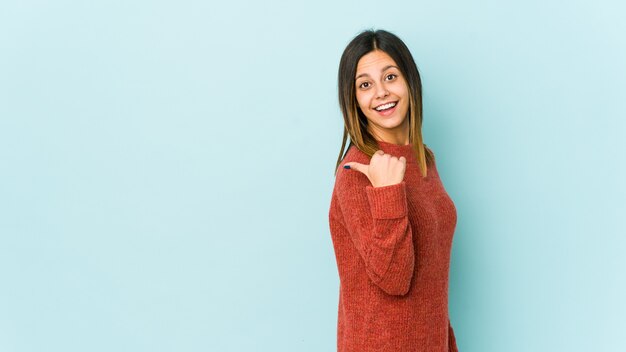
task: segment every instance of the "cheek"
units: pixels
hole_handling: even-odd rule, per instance
[[[403,97],[407,97],[408,95],[408,91],[406,86],[402,86],[398,85],[399,86],[395,87],[397,89],[394,89],[393,93],[398,96]]]
[[[370,97],[365,94],[358,94],[356,97],[357,103],[362,110],[364,110],[368,109],[369,104],[370,100]]]

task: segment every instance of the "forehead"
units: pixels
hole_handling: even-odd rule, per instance
[[[379,72],[383,70],[390,65],[397,66],[394,60],[386,53],[380,50],[376,50],[369,53],[363,56],[359,61],[357,65],[357,76],[364,73],[370,73],[370,74]]]

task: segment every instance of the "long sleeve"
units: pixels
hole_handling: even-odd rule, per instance
[[[415,251],[413,243],[411,226],[408,217],[408,211],[405,181],[392,185],[381,187],[374,187],[370,184],[364,184],[363,177],[368,181],[366,176],[354,170],[341,170],[337,177],[336,195],[346,228],[357,250],[365,264],[365,269],[371,281],[389,295],[405,295],[409,290],[414,271],[415,259]]]

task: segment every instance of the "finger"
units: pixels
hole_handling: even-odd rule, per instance
[[[356,162],[348,162],[344,164],[344,169],[345,167],[345,166],[349,166],[349,170],[350,169],[361,172],[367,175],[367,171],[368,165],[366,165]]]
[[[372,155],[372,159],[378,158],[386,155],[384,151],[382,150],[378,150]]]
[[[404,156],[400,156],[399,161],[403,163],[406,163],[406,158]]]

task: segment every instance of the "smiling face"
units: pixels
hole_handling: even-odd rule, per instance
[[[404,145],[408,143],[409,125],[407,115],[409,104],[409,95],[407,82],[393,59],[386,52],[375,50],[361,57],[357,65],[355,86],[357,104],[368,120],[368,131],[378,140]],[[391,106],[385,104],[394,102],[395,106],[377,112],[377,107],[385,108]]]

